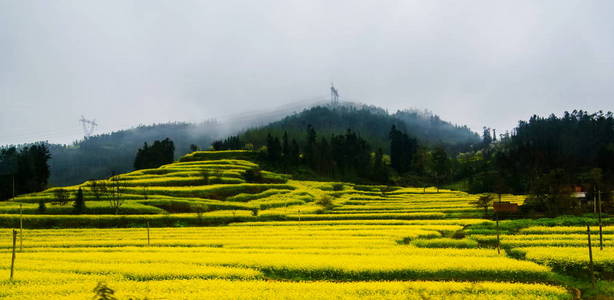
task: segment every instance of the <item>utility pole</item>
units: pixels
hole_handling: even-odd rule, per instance
[[[499,213],[495,212],[496,226],[497,244],[497,251],[499,255],[500,253],[500,238],[499,223],[498,214]]]
[[[593,200],[593,204],[594,212],[596,215],[597,211],[597,191],[595,185],[594,187]]]
[[[590,273],[592,282],[592,287],[595,288],[595,278],[593,260],[592,250],[591,237],[590,226],[591,225],[587,224],[588,248],[589,252],[589,269]]]
[[[23,213],[22,204],[20,204],[20,234],[19,232],[20,238],[20,252],[23,252]]]
[[[599,230],[600,246],[600,250],[603,250],[603,241],[602,226],[602,222],[601,211],[602,213],[601,206],[601,190],[599,190],[598,195],[598,214]]]
[[[14,269],[16,253],[16,243],[17,231],[14,229],[13,228],[12,234],[13,238],[12,245],[11,267],[10,272],[10,279],[12,282],[14,275]]]

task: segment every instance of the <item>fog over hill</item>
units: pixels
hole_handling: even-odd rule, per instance
[[[98,121],[100,134],[140,125],[178,121],[197,122],[239,112],[272,109],[285,103],[326,93],[332,80],[343,95],[393,110],[411,107],[428,108],[446,120],[467,125],[475,131],[487,126],[505,132],[533,114],[543,115],[575,109],[612,111],[614,47],[613,20],[608,13],[614,9],[612,1],[475,1],[469,5],[439,1],[366,1],[359,5],[354,1],[182,1],[119,1],[0,1],[0,144],[23,143],[41,139],[68,144],[81,135],[78,120],[81,115]]]
[[[480,137],[466,126],[456,125],[443,120],[433,113],[425,110],[410,109],[400,110],[394,113],[390,113],[386,110],[375,106],[351,102],[343,102],[336,104],[328,104],[311,107],[265,126],[248,130],[240,136],[245,142],[253,143],[257,146],[265,145],[266,137],[269,133],[280,138],[286,131],[291,139],[295,139],[300,142],[304,140],[307,126],[311,124],[320,136],[328,136],[332,134],[341,134],[350,129],[366,139],[374,148],[381,148],[387,151],[389,146],[388,135],[392,126],[395,126],[426,145],[443,145],[451,152],[461,152],[471,149],[472,145],[479,143]]]
[[[282,131],[296,132],[297,137],[303,134],[310,116],[316,114],[334,126],[326,129],[320,121],[313,119],[313,125],[328,133],[344,131],[349,128],[369,138],[375,146],[387,149],[387,133],[393,123],[406,122],[409,133],[429,143],[443,143],[449,146],[460,145],[461,149],[469,144],[475,143],[479,138],[466,127],[456,126],[441,120],[435,115],[429,112],[410,109],[390,114],[384,109],[369,105],[346,101],[333,105],[321,97],[303,101],[291,103],[269,111],[264,110],[248,113],[230,114],[217,120],[211,120],[200,122],[175,122],[147,125],[95,135],[69,144],[49,144],[52,157],[49,162],[51,171],[50,184],[55,185],[75,184],[88,179],[107,177],[113,172],[125,172],[131,170],[136,152],[143,144],[166,138],[173,140],[176,148],[176,158],[189,152],[190,145],[195,144],[201,149],[207,149],[214,140],[243,132],[249,135],[270,128],[276,128]],[[259,143],[262,137],[253,137],[250,142]],[[321,114],[323,108],[329,114]]]

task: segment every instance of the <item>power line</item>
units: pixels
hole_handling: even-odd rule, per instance
[[[89,138],[93,133],[96,126],[98,126],[98,124],[94,121],[96,120],[86,120],[82,115],[80,120],[78,121],[82,123],[82,124],[85,138]]]

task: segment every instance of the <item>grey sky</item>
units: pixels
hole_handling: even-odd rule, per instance
[[[492,1],[407,1],[330,1],[266,1],[125,1],[52,1],[0,0],[0,144],[28,142],[38,139],[68,143],[82,135],[78,120],[82,114],[99,122],[101,132],[154,122],[177,121],[195,121],[253,111],[264,111],[290,103],[314,101],[327,95],[329,83],[334,80],[343,98],[380,106],[393,110],[404,108],[429,109],[447,120],[479,130],[485,124],[503,132],[534,113],[545,114],[574,109],[613,110],[614,82],[614,1]]]

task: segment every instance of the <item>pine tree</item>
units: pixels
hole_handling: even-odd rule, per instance
[[[82,189],[80,188],[79,188],[75,196],[75,199],[73,205],[73,212],[77,214],[80,214],[84,212],[86,208]]]
[[[373,165],[372,170],[373,170],[371,178],[377,182],[382,183],[387,183],[388,181],[388,173],[385,165],[383,159],[383,152],[382,148],[378,148],[378,149],[375,154],[373,161]]]
[[[289,161],[290,155],[290,151],[291,151],[289,142],[288,137],[287,131],[284,131],[284,133],[282,139],[282,154],[283,156],[285,161]]]
[[[44,200],[39,200],[37,212],[42,214],[43,213],[46,211],[46,205]]]
[[[410,137],[406,134],[397,129],[393,124],[389,134],[390,144],[390,149],[391,167],[399,173],[404,173],[410,170],[412,166],[413,159],[418,149],[418,145],[416,139]]]
[[[279,139],[277,137],[273,137],[270,133],[267,136],[267,156],[268,160],[275,163],[280,163],[282,151]]]
[[[485,147],[488,146],[492,143],[493,139],[491,135],[491,129],[487,127],[483,127],[483,134],[482,139],[483,144]]]
[[[295,165],[296,165],[299,163],[300,159],[300,148],[298,143],[294,138],[291,143],[290,150],[290,164]]]
[[[437,146],[433,151],[431,155],[432,167],[432,175],[437,187],[438,191],[442,184],[447,180],[450,173],[450,162],[447,154],[445,150],[442,146]]]
[[[307,132],[307,139],[306,144],[304,150],[304,157],[305,163],[309,166],[313,168],[315,165],[315,157],[317,145],[316,146],[317,140],[316,142],[317,135],[315,129],[310,125],[308,125]]]
[[[156,168],[162,165],[172,163],[174,160],[174,155],[175,147],[173,142],[168,138],[161,141],[157,140],[150,146],[145,142],[143,148],[138,149],[137,154],[134,161],[134,168],[138,170],[139,169]]]

